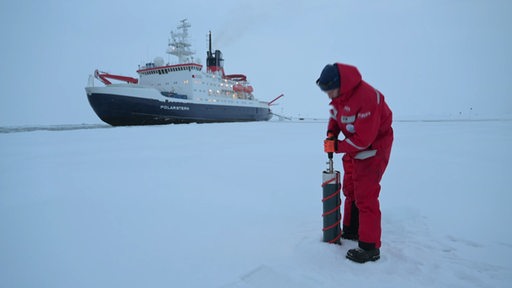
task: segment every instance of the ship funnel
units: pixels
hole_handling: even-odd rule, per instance
[[[207,71],[210,72],[220,72],[223,78],[225,76],[223,66],[224,58],[223,60],[222,52],[219,50],[215,50],[214,54],[213,52],[212,54],[212,45],[211,30],[209,33],[209,49],[207,52]]]

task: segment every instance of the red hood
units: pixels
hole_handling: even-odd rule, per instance
[[[360,73],[356,67],[349,65],[340,63],[336,63],[338,67],[338,69],[340,76],[340,96],[345,97],[349,96],[351,91],[362,82],[362,77]]]

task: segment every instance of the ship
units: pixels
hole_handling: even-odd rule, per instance
[[[254,89],[244,74],[225,74],[223,54],[220,50],[212,51],[212,37],[210,31],[208,35],[208,47],[205,72],[202,65],[194,62],[194,52],[191,48],[188,31],[191,25],[186,18],[179,22],[176,30],[171,32],[166,53],[177,57],[177,64],[165,63],[162,57],[156,57],[153,61],[139,65],[137,72],[138,78],[114,74],[96,70],[90,75],[86,90],[88,101],[94,111],[101,120],[113,126],[150,125],[192,123],[267,121],[271,119],[273,114],[270,108],[283,94],[268,102],[257,100],[254,95]],[[95,78],[103,83],[103,86],[95,86]]]

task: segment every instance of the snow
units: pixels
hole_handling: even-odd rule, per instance
[[[512,199],[508,185],[510,174],[507,164],[512,162],[512,120],[494,120],[490,121],[426,121],[394,122],[395,140],[389,167],[382,182],[381,200],[383,235],[382,258],[375,263],[357,264],[345,259],[346,250],[356,246],[356,242],[345,240],[341,246],[322,243],[321,178],[326,159],[322,146],[326,125],[325,121],[301,121],[216,124],[200,124],[110,128],[101,126],[76,129],[64,125],[61,129],[0,129],[0,261],[0,287],[374,287],[510,287],[512,280],[512,234],[509,229],[512,213],[508,206]],[[342,168],[338,155],[334,167]]]

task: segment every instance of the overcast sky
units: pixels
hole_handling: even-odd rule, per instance
[[[244,73],[253,84],[257,99],[268,101],[282,93],[286,94],[274,111],[293,116],[328,117],[328,100],[314,83],[326,63],[343,62],[357,66],[365,79],[384,94],[397,118],[430,115],[500,115],[512,112],[512,0],[369,0],[347,1],[307,0],[149,1],[108,1],[20,0],[0,2],[1,63],[0,70],[0,126],[19,125],[101,123],[88,103],[84,89],[89,75],[97,68],[108,72],[135,76],[138,65],[157,56],[174,61],[165,54],[169,34],[181,19],[188,18],[192,26],[190,30],[197,58],[204,64],[208,30],[213,32],[213,48],[223,51],[226,74]]]

